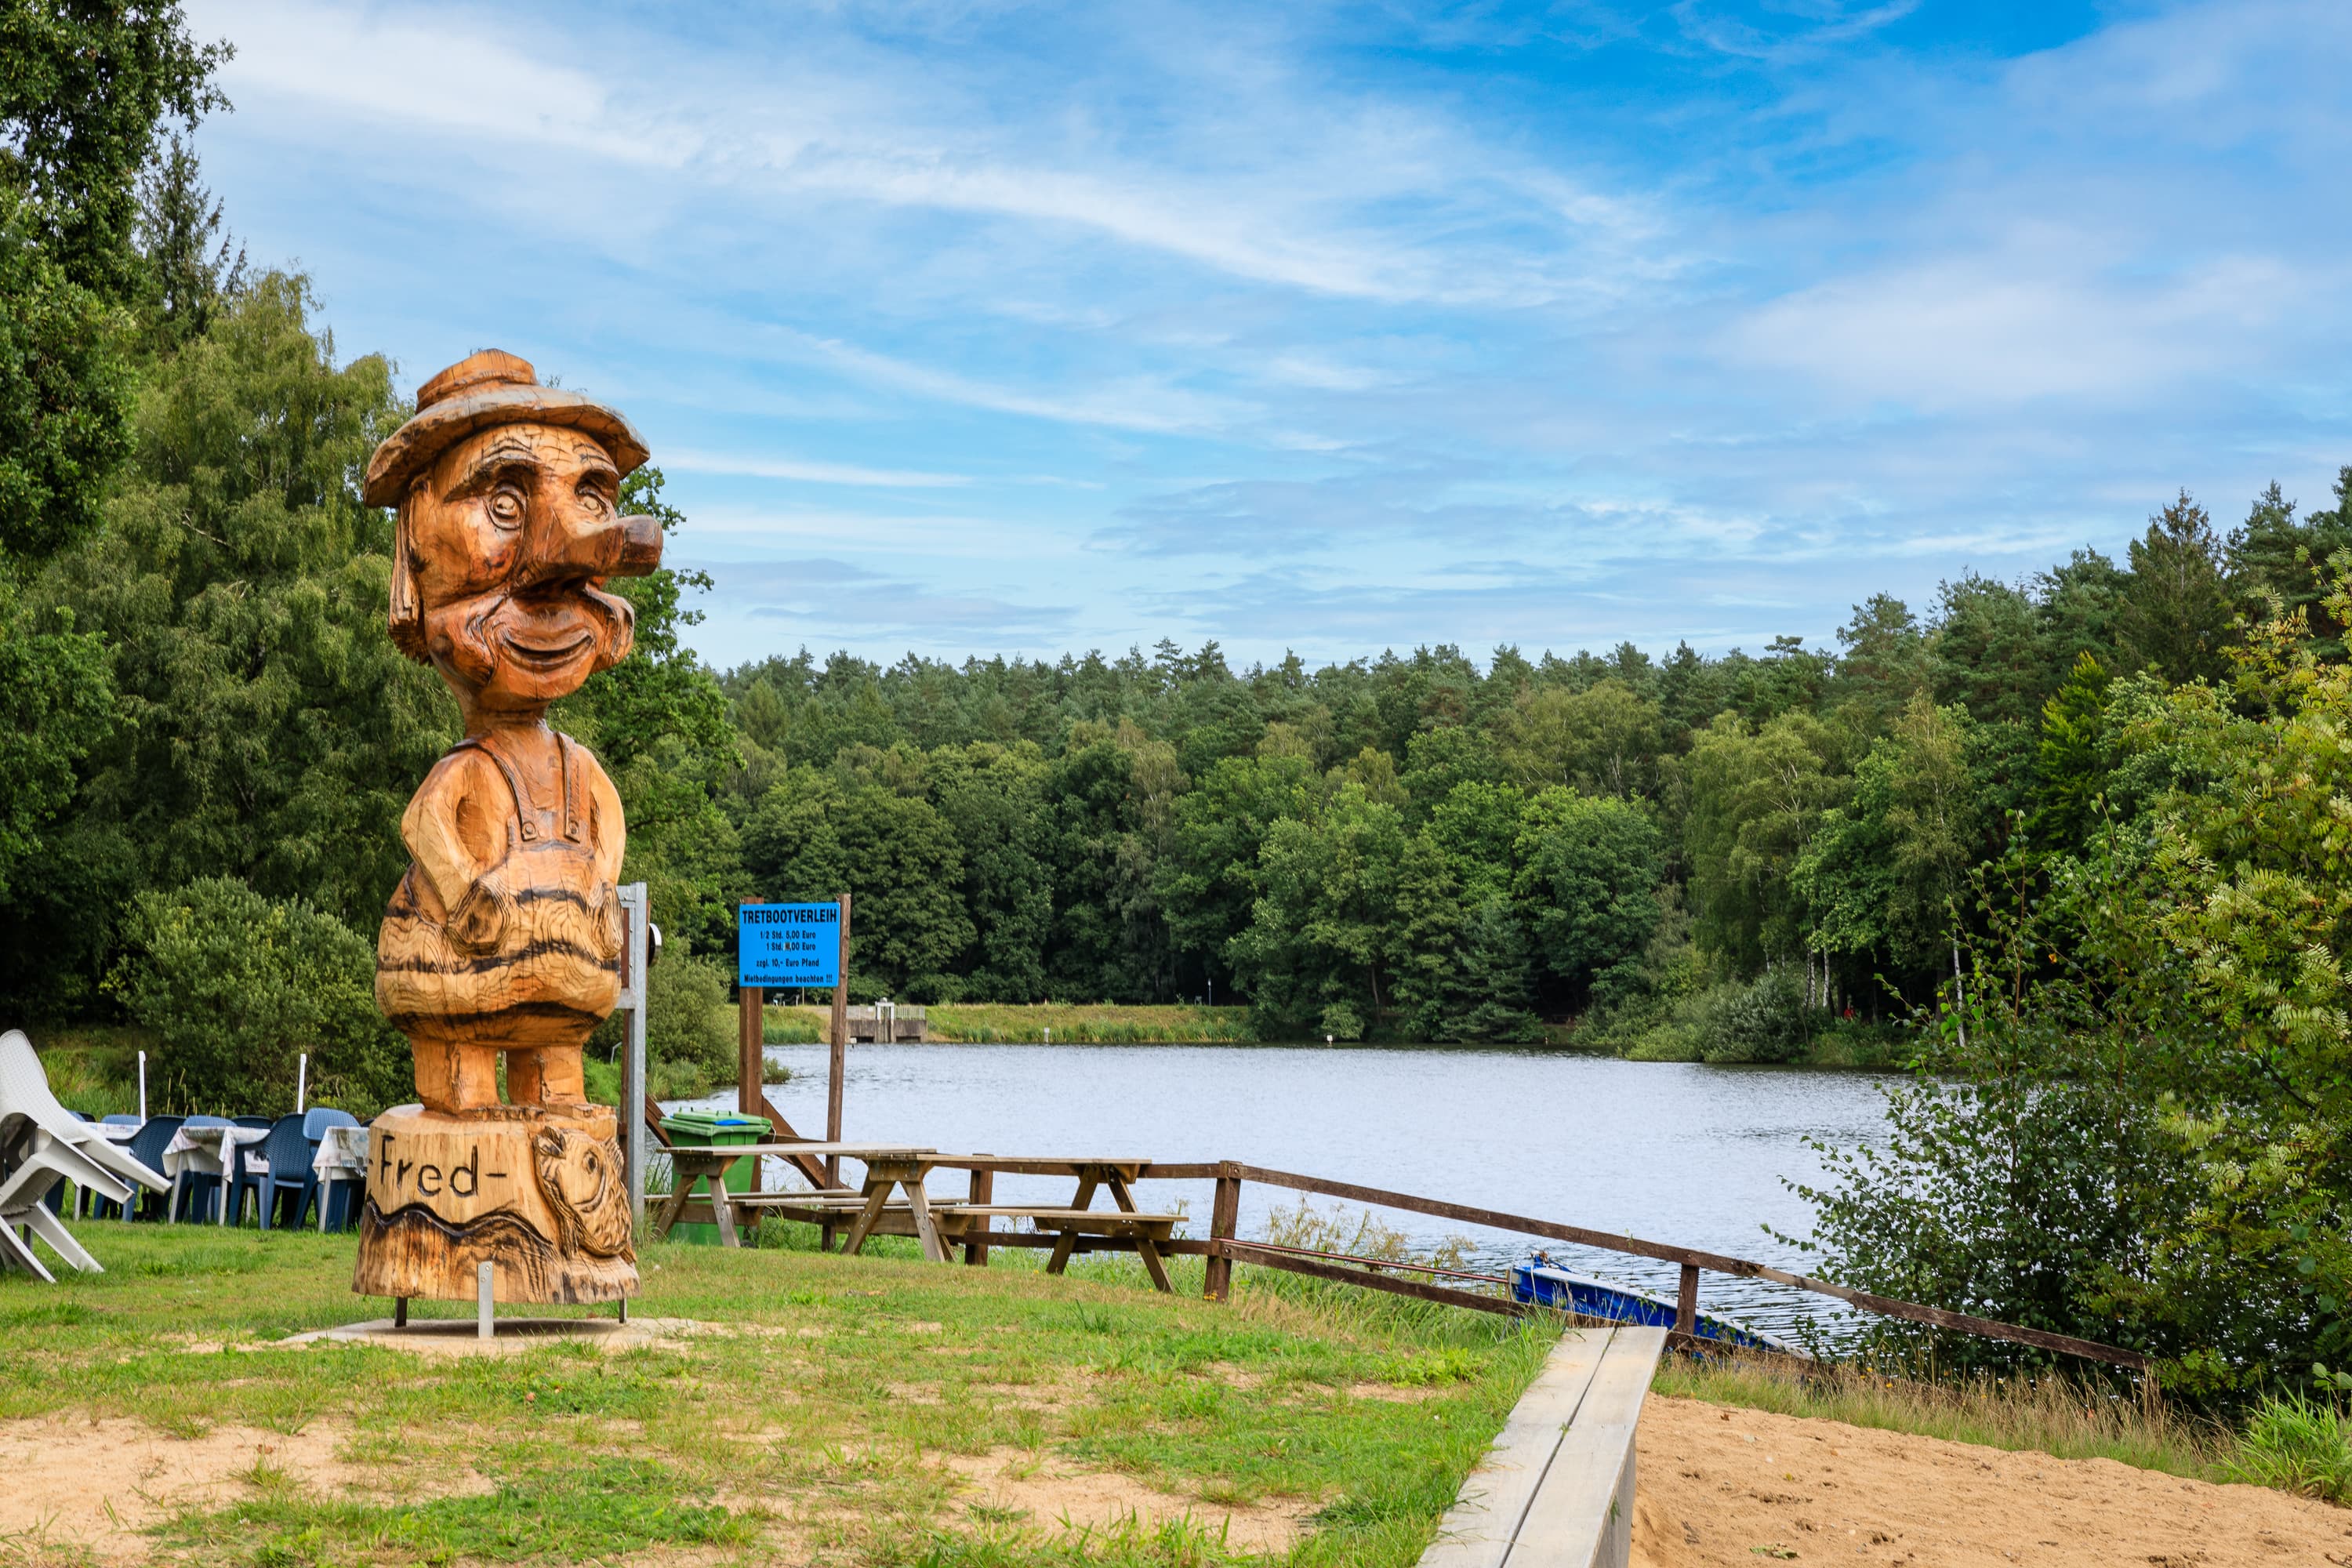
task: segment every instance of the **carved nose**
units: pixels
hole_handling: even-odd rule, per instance
[[[659,568],[664,542],[663,530],[657,519],[646,516],[598,516],[575,514],[554,522],[541,536],[541,548],[534,552],[526,575],[533,583],[574,578],[645,575]]]

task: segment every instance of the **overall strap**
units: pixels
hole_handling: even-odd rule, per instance
[[[576,751],[585,759],[584,749],[562,731],[555,731],[561,762],[562,798],[562,835],[568,843],[583,844],[587,818],[587,768],[574,766],[574,754]]]
[[[502,749],[492,739],[492,733],[478,737],[469,736],[460,741],[452,752],[468,749],[479,751],[494,763],[506,782],[514,804],[514,816],[520,840],[533,843],[539,837],[537,816],[523,789],[517,771]]]
[[[572,754],[577,743],[557,731],[561,801],[558,816],[558,833],[567,842],[580,844],[586,813],[581,797],[584,791],[584,769],[574,769]],[[521,841],[534,844],[540,837],[538,813],[522,786],[518,771],[491,731],[478,737],[466,737],[452,752],[469,748],[480,751],[497,764],[515,802],[515,815]]]

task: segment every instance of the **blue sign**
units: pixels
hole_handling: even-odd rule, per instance
[[[838,984],[840,973],[840,906],[835,902],[744,904],[739,907],[739,985],[756,988],[830,987]]]

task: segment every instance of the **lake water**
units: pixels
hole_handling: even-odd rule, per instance
[[[865,1045],[849,1049],[844,1136],[852,1141],[903,1141],[961,1152],[1125,1156],[1188,1163],[1230,1159],[1808,1269],[1807,1257],[1762,1228],[1807,1235],[1811,1210],[1782,1183],[1814,1181],[1822,1167],[1808,1137],[1843,1147],[1874,1141],[1883,1124],[1876,1077],[1850,1072],[1648,1063],[1533,1050],[1219,1046]],[[1828,1300],[1766,1283],[1703,1274],[1702,1304],[1766,1329],[1788,1329],[1808,1312],[1831,1321]],[[769,1095],[803,1136],[823,1134],[827,1051],[821,1045],[769,1047],[793,1075]],[[1467,1235],[1481,1268],[1524,1258],[1533,1240],[1433,1218],[1381,1210],[1381,1216],[1424,1245]],[[1623,1255],[1545,1244],[1570,1268],[1673,1295],[1675,1268]],[[1205,1234],[1211,1185],[1199,1183],[1143,1184],[1138,1201],[1155,1209],[1189,1197],[1193,1234]],[[996,1201],[1068,1201],[1070,1180],[999,1176]],[[1272,1207],[1297,1201],[1283,1190],[1244,1184],[1241,1235],[1259,1234]],[[933,1190],[961,1195],[961,1173],[938,1177]]]

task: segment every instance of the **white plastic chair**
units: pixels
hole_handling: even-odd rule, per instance
[[[0,1157],[11,1173],[0,1184],[0,1264],[17,1263],[45,1280],[55,1281],[17,1232],[24,1228],[45,1241],[73,1267],[87,1272],[103,1271],[43,1202],[60,1182],[71,1181],[119,1205],[130,1197],[133,1182],[162,1193],[170,1186],[166,1179],[92,1131],[93,1124],[78,1120],[57,1100],[28,1038],[19,1030],[0,1035]]]
[[[51,1212],[45,1200],[60,1183],[69,1181],[118,1205],[130,1197],[131,1187],[84,1158],[79,1151],[52,1136],[46,1129],[31,1125],[8,1151],[9,1176],[0,1182],[0,1227],[25,1227],[43,1240],[71,1266],[85,1272],[103,1272],[99,1263],[71,1237],[59,1215]],[[31,1258],[29,1247],[18,1239],[8,1256],[20,1263],[31,1260],[32,1271],[51,1283],[55,1279]]]

